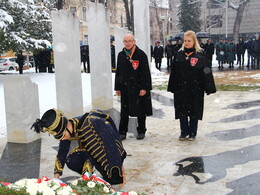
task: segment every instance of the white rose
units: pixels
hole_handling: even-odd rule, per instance
[[[23,179],[16,181],[14,184],[19,186],[23,186],[22,187],[26,185],[26,183],[27,179]]]
[[[26,186],[37,185],[38,185],[37,181],[39,180],[35,179],[28,179],[26,182]]]
[[[45,181],[44,181],[38,184],[38,190],[39,192],[43,192],[45,189],[49,188],[48,185],[49,184]]]
[[[26,192],[30,194],[31,195],[36,195],[37,193],[37,186],[35,185],[31,186],[28,186],[26,190]]]
[[[69,190],[68,192],[66,189],[62,189],[58,191],[57,194],[58,195],[70,195],[71,194]]]
[[[45,188],[43,192],[42,191],[43,195],[55,195],[55,191],[50,188]]]
[[[87,183],[87,186],[90,188],[94,188],[96,184],[94,183],[96,182],[90,181]]]
[[[109,189],[107,186],[104,186],[103,190],[105,193],[109,193],[110,190]]]
[[[137,195],[139,194],[133,191],[131,191],[130,190],[129,195]]]

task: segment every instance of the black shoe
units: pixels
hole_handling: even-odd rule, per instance
[[[120,136],[121,141],[126,139],[126,135],[122,134],[118,135]]]
[[[188,140],[190,141],[194,141],[196,137],[194,136],[189,136]]]
[[[145,135],[144,133],[141,133],[137,135],[137,139],[139,140],[144,139]]]
[[[179,140],[179,141],[183,141],[186,140],[187,135],[180,135]]]

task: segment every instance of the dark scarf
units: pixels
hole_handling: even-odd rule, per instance
[[[184,48],[184,52],[190,54],[188,53],[195,52],[195,48]]]

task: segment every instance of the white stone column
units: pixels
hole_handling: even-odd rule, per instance
[[[36,118],[40,118],[39,100],[38,91],[38,87],[36,83],[31,82],[30,78],[26,76],[22,75],[6,75],[3,77],[4,91],[5,106],[6,116],[7,141],[17,143],[28,143],[36,140],[40,138],[40,134],[35,133],[34,131],[30,129],[31,125],[35,122]]]
[[[109,23],[109,19],[107,11],[103,4],[97,3],[93,3],[89,2],[87,11],[88,25],[89,42],[90,64],[91,82],[92,104],[92,108],[95,109],[107,110],[113,108],[113,101],[112,78],[111,58],[110,49],[110,44]]]
[[[63,111],[67,117],[71,117],[82,114],[83,112],[82,82],[81,73],[80,49],[79,32],[79,21],[77,17],[69,11],[60,10],[58,11],[52,11],[52,28],[53,36],[54,54],[55,74],[56,86],[57,104],[57,108]]]
[[[150,57],[151,59],[150,36],[150,15],[149,4],[149,0],[141,0],[143,1],[138,0],[134,0],[133,2],[134,6],[134,29],[135,37],[137,41],[136,43],[139,48],[141,48],[147,55],[149,64],[151,61]]]
[[[124,47],[123,40],[124,36],[128,33],[130,33],[132,32],[128,30],[117,26],[114,28],[115,42],[115,48],[116,64],[117,62],[117,57],[119,52],[121,52]]]

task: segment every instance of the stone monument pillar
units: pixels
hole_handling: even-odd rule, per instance
[[[58,11],[52,11],[52,23],[54,54],[55,74],[56,86],[57,104],[57,108],[63,111],[67,117],[71,117],[83,114],[83,105],[82,86],[81,69],[80,52],[79,29],[79,21],[77,17],[69,11],[65,10],[60,10]]]
[[[39,100],[38,91],[38,86],[34,83],[32,83],[29,77],[22,75],[6,75],[3,77],[4,91],[5,107],[6,117],[7,139],[8,142],[21,143],[29,143],[34,141],[40,138],[40,134],[36,133],[32,130],[30,128],[33,122],[35,122],[36,118],[40,118]]]
[[[112,77],[111,59],[110,48],[109,21],[108,13],[103,4],[97,3],[93,3],[89,2],[87,11],[88,25],[89,44],[90,64],[91,81],[92,105],[92,109],[110,110],[113,106],[113,100]]]
[[[123,41],[124,35],[128,34],[126,33],[131,33],[131,31],[125,29],[117,26],[114,28],[115,40],[115,50],[116,60],[118,55],[118,54],[124,47]],[[116,62],[117,64],[117,61]]]
[[[134,0],[133,2],[134,6],[134,27],[135,37],[137,41],[136,43],[138,47],[142,49],[147,55],[149,64],[151,61],[150,34],[150,19],[149,0],[141,0],[143,1],[138,0]]]

